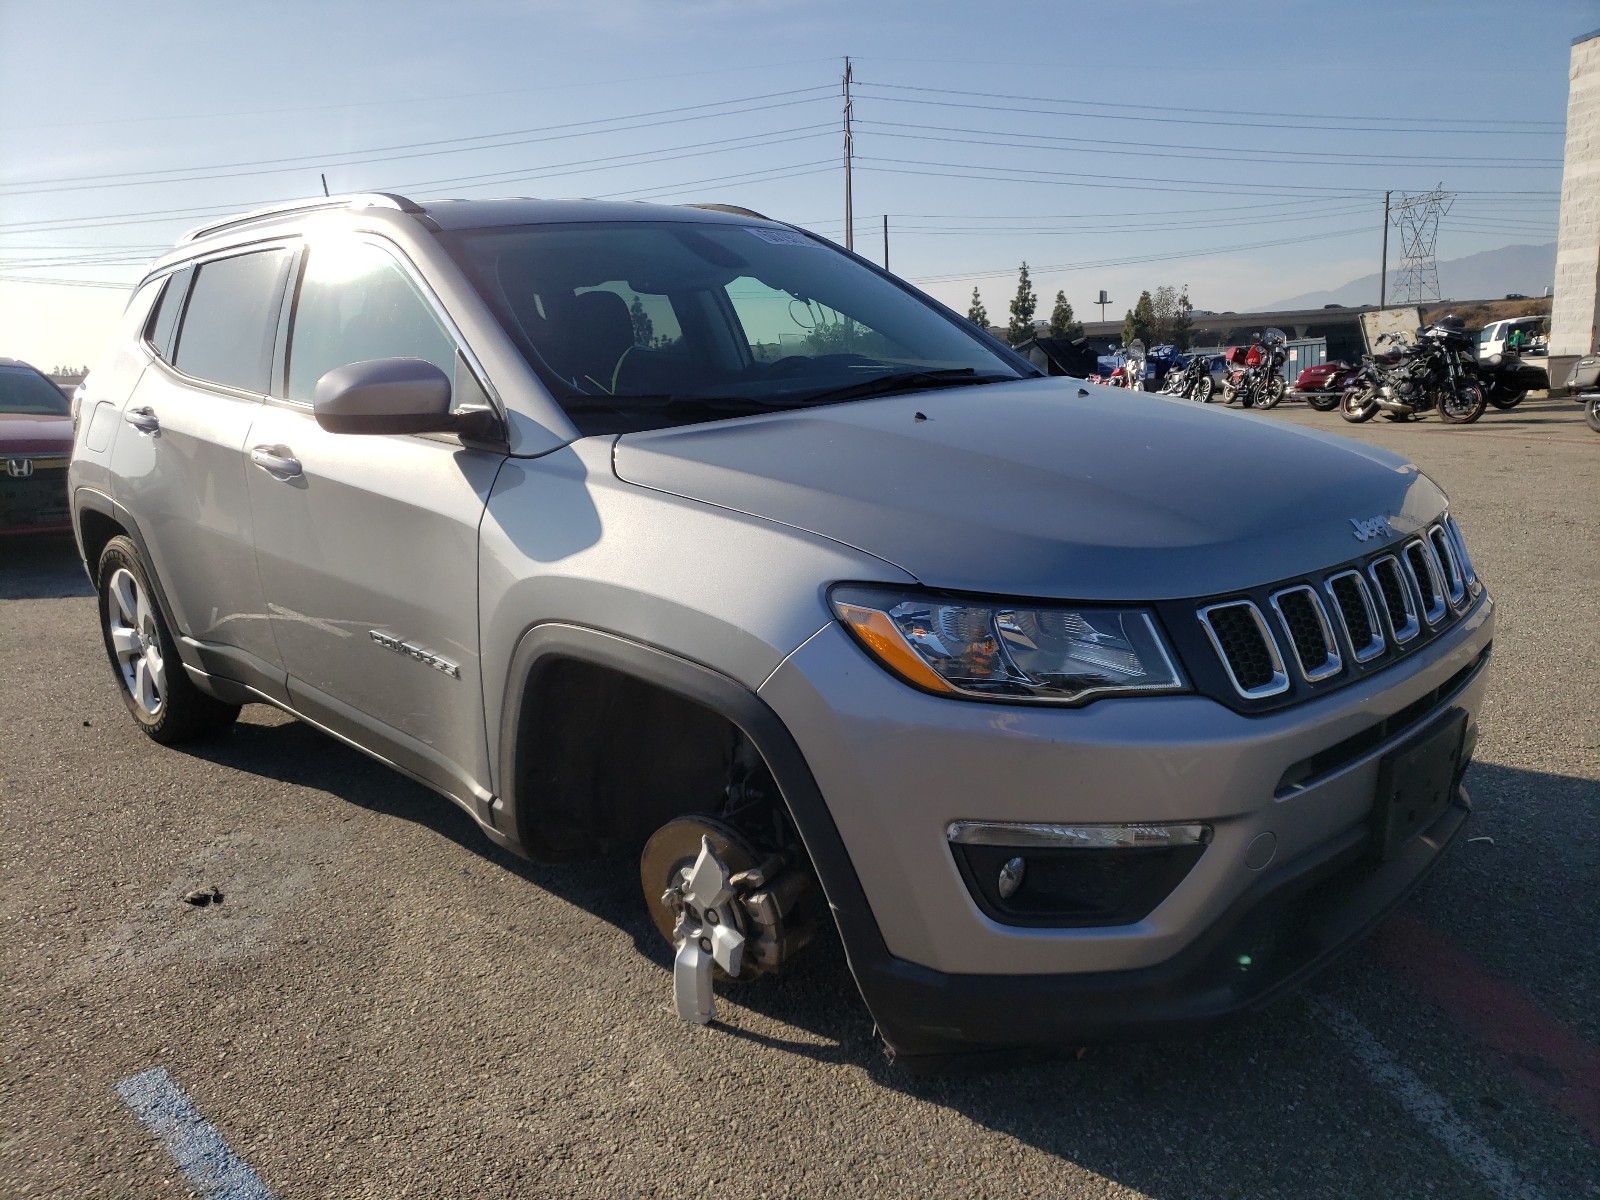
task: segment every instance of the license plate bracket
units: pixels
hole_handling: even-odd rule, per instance
[[[1459,771],[1467,724],[1467,712],[1456,709],[1380,759],[1377,792],[1372,813],[1374,844],[1379,857],[1387,860],[1437,819],[1451,803]]]

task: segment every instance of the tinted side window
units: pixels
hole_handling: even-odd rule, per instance
[[[457,357],[455,343],[400,265],[386,251],[365,242],[316,244],[309,250],[290,335],[287,392],[289,399],[311,401],[317,380],[330,369],[356,362],[393,357],[415,357],[431,362],[454,381]]]
[[[264,393],[268,389],[271,340],[290,251],[278,249],[212,261],[197,267],[177,342],[175,366],[194,377]]]
[[[162,359],[170,363],[172,359],[173,342],[177,324],[193,273],[193,267],[187,267],[169,277],[147,325],[146,338]]]

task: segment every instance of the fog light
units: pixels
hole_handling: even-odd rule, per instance
[[[1020,857],[1012,857],[1004,863],[999,872],[997,890],[1001,899],[1010,899],[1020,886],[1023,880],[1026,868],[1025,860]]]
[[[993,920],[1012,925],[1062,928],[1122,925],[1143,919],[1183,880],[1211,839],[1212,828],[1205,823],[1085,825],[958,821],[947,826],[947,837],[956,863],[978,907]]]

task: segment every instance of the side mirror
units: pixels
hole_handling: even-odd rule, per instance
[[[355,434],[402,434],[453,430],[457,422],[450,410],[451,382],[437,366],[418,358],[386,358],[353,363],[333,369],[318,378],[312,397],[316,423],[327,432]]]

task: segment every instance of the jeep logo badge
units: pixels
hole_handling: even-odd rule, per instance
[[[34,472],[34,465],[31,459],[21,458],[7,459],[6,467],[7,473],[14,478],[29,478]]]
[[[1386,516],[1376,516],[1364,520],[1352,518],[1349,520],[1354,528],[1354,536],[1358,541],[1365,542],[1372,538],[1384,536],[1390,532],[1390,518]]]

